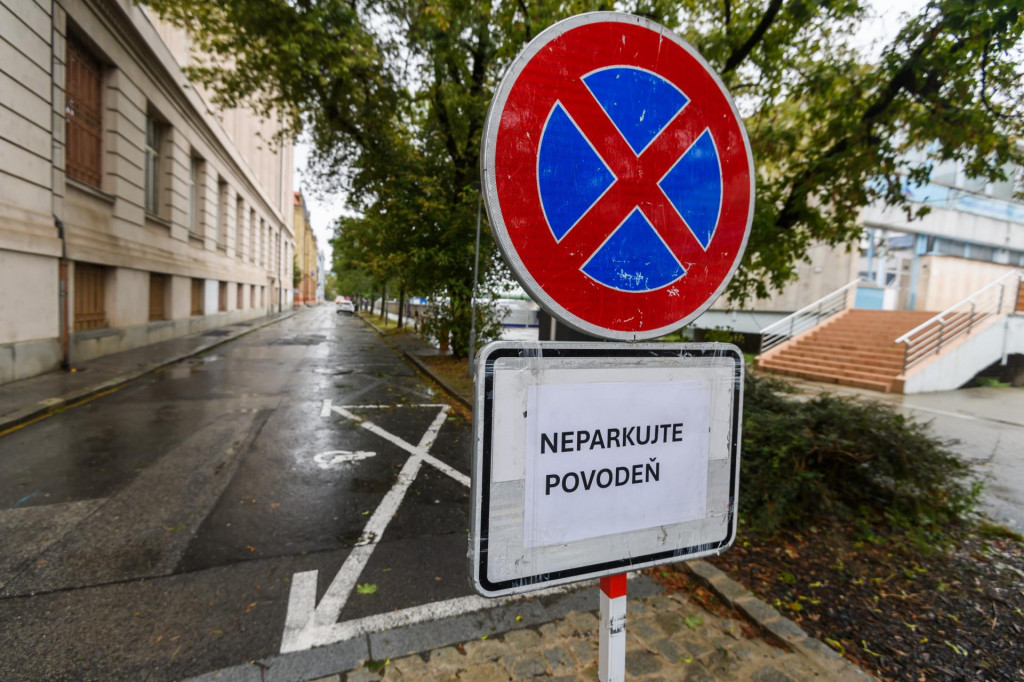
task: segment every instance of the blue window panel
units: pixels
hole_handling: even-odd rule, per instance
[[[585,84],[635,153],[639,155],[688,102],[688,98],[668,81],[650,72],[630,67],[615,67],[593,72],[583,78]]]
[[[631,292],[651,291],[669,284],[683,276],[686,271],[681,265],[640,211],[635,209],[629,216],[583,266],[582,271],[591,278],[613,289]]]
[[[538,156],[538,185],[543,212],[556,241],[560,241],[616,179],[560,105],[556,104],[542,133]]]
[[[660,182],[659,186],[687,224],[705,250],[709,245],[718,222],[721,208],[722,180],[718,154],[709,131],[705,130],[697,140]]]

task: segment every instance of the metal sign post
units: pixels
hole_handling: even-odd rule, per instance
[[[600,682],[619,682],[625,679],[626,627],[626,573],[600,578],[600,622],[598,672]]]
[[[483,347],[476,359],[475,442],[471,555],[473,582],[479,594],[494,597],[592,578],[601,578],[600,678],[604,682],[624,679],[626,571],[717,553],[731,545],[735,536],[743,373],[743,355],[731,345],[644,343],[682,327],[705,311],[722,294],[743,256],[753,218],[755,175],[750,145],[738,111],[717,75],[691,46],[665,28],[644,18],[609,11],[574,16],[541,32],[515,59],[498,87],[485,120],[481,158],[482,191],[496,243],[518,282],[552,317],[576,330],[614,343],[498,342]]]

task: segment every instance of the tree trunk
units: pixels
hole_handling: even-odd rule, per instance
[[[387,315],[387,283],[385,282],[382,287],[381,306],[381,319],[386,325]]]
[[[397,323],[400,330],[403,326],[403,319],[405,295],[405,287],[404,283],[400,285],[398,301],[398,309],[397,313],[398,317]]]

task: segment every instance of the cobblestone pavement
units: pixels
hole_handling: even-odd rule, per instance
[[[626,676],[628,680],[700,682],[747,680],[754,682],[800,682],[814,680],[867,680],[874,679],[806,635],[794,624],[778,615],[773,609],[744,591],[737,606],[745,600],[755,602],[769,620],[762,623],[716,616],[679,594],[662,595],[630,600],[627,611],[627,633]],[[367,682],[378,680],[437,682],[452,680],[483,682],[539,678],[569,681],[597,680],[597,648],[599,621],[596,613],[571,612],[563,619],[534,628],[515,630],[493,637],[463,643],[384,662],[376,661],[352,671],[321,678],[316,682]],[[695,562],[713,571],[718,571],[703,562]],[[766,632],[765,627],[773,627],[778,633]]]

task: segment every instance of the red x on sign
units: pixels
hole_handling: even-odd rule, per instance
[[[718,297],[734,272],[746,243],[753,212],[753,164],[747,137],[733,103],[714,73],[691,47],[665,29],[642,18],[614,13],[591,13],[560,22],[538,36],[514,62],[495,95],[486,121],[482,171],[490,220],[502,251],[522,286],[552,314],[576,329],[607,338],[633,340],[658,337],[696,317]]]

